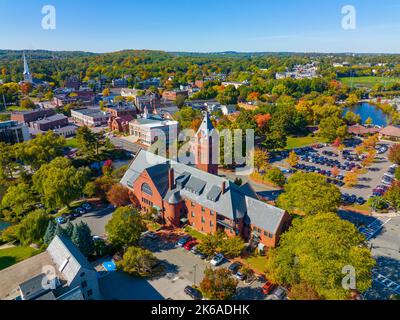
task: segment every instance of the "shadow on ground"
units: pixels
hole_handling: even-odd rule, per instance
[[[110,272],[99,278],[99,284],[101,293],[104,300],[164,300],[163,296],[151,286],[151,285],[146,279],[138,278],[129,275],[123,272]]]
[[[394,282],[398,285],[400,284],[400,261],[384,256],[380,256],[376,258],[377,264],[375,268],[376,271],[389,279]],[[396,294],[395,292],[380,283],[374,280],[372,286],[364,295],[365,299],[370,300],[385,300],[389,299],[391,295]]]

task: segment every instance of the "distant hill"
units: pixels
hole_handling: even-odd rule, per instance
[[[25,50],[26,55],[32,60],[51,59],[62,59],[79,57],[92,56],[97,55],[94,53],[79,51],[59,51],[37,50]],[[18,60],[22,59],[23,50],[0,50],[0,60]]]

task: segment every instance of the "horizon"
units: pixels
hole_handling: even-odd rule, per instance
[[[342,21],[346,20],[348,2],[341,0],[333,0],[321,3],[317,0],[301,1],[288,0],[278,4],[272,1],[250,0],[244,6],[240,0],[220,1],[216,3],[210,0],[204,0],[201,6],[189,5],[181,0],[166,3],[160,0],[147,3],[140,1],[115,0],[111,7],[106,0],[99,0],[95,4],[73,0],[69,1],[53,0],[51,4],[55,11],[54,29],[43,29],[42,21],[48,12],[41,0],[33,0],[23,4],[7,0],[0,2],[0,9],[5,15],[0,21],[0,26],[8,30],[8,36],[0,39],[0,47],[10,50],[82,51],[96,53],[107,53],[120,51],[127,47],[148,48],[142,50],[158,50],[169,52],[214,53],[232,51],[243,53],[285,52],[290,53],[333,53],[396,54],[400,53],[398,12],[400,14],[400,6],[396,0],[387,0],[377,6],[373,0],[355,0],[350,4],[354,9],[354,25],[344,29]]]

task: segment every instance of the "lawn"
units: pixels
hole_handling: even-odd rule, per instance
[[[185,227],[184,231],[196,239],[201,241],[201,240],[205,238],[206,235],[188,226],[186,227]]]
[[[317,136],[308,135],[310,136],[289,136],[287,140],[287,145],[286,149],[300,148],[301,147],[307,146],[318,143],[325,143],[326,141],[325,139]]]
[[[343,82],[345,84],[351,87],[362,87],[371,88],[376,84],[380,83],[384,85],[387,85],[395,83],[400,83],[400,78],[377,77],[371,76],[368,76],[364,77],[348,77],[340,78],[339,80]]]
[[[252,269],[258,273],[265,273],[266,257],[264,256],[257,255],[253,255],[248,258],[244,259],[245,264]]]
[[[41,252],[30,247],[11,247],[13,248],[1,249],[0,250],[0,270],[7,268],[19,262],[29,258]]]
[[[78,148],[78,143],[76,138],[70,138],[66,139],[66,146],[71,148],[74,149]]]

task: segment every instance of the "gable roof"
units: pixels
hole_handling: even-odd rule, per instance
[[[68,239],[64,237],[60,236],[55,236],[55,237],[50,244],[47,249],[47,251],[51,257],[53,261],[59,268],[59,272],[63,274],[69,285],[75,278],[82,268],[91,271],[95,271],[93,267],[86,258],[72,242]]]
[[[131,189],[142,172],[146,170],[152,178],[158,190],[163,190],[162,196],[164,200],[171,204],[177,203],[184,198],[197,203],[204,207],[214,211],[223,216],[232,220],[243,218],[248,216],[253,224],[268,231],[273,232],[278,228],[285,211],[266,204],[258,199],[256,194],[248,183],[240,187],[229,180],[200,170],[194,167],[190,166],[167,159],[144,150],[141,150],[136,157],[122,179],[120,183]],[[169,191],[168,182],[168,172],[170,168],[174,169],[175,179],[175,188]],[[221,191],[225,188],[225,192]]]
[[[380,134],[388,136],[399,137],[400,139],[400,126],[390,126],[386,127],[380,131]]]

